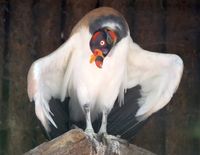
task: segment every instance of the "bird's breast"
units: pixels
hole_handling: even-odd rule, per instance
[[[109,106],[114,103],[114,101],[117,97],[119,93],[119,88],[123,80],[124,66],[123,64],[119,65],[119,64],[118,60],[113,57],[110,56],[105,58],[104,63],[101,69],[97,67],[94,63],[92,65],[89,61],[89,56],[88,59],[82,59],[84,60],[78,62],[82,64],[77,63],[72,76],[73,83],[74,93],[76,93],[77,98],[81,105],[87,103],[91,104],[91,107],[95,107],[96,104],[107,105]]]
[[[83,107],[83,105],[87,103],[90,104],[91,108],[91,112],[92,114],[101,112],[102,110],[106,108],[110,110],[111,110],[117,97],[119,94],[121,87],[121,86],[125,79],[126,69],[126,60],[127,56],[126,51],[126,47],[118,45],[120,46],[118,47],[109,53],[109,55],[105,57],[104,62],[102,68],[98,68],[94,63],[90,63],[90,57],[91,53],[85,54],[78,56],[78,58],[76,64],[74,65],[71,79],[72,83],[72,87],[71,92],[72,96],[69,97],[73,98],[74,96],[73,100],[77,100],[79,104]]]

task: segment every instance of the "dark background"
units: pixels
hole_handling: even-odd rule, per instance
[[[19,155],[45,141],[46,140],[42,133],[35,116],[34,109],[34,105],[29,102],[26,90],[26,81],[27,73],[32,62],[38,58],[50,53],[58,47],[67,39],[72,28],[81,18],[87,12],[97,7],[104,6],[110,6],[120,11],[126,18],[131,30],[131,35],[136,43],[140,45],[145,49],[153,51],[175,53],[181,56],[185,65],[183,76],[179,89],[168,106],[153,116],[146,124],[136,136],[133,143],[161,155],[195,155],[200,154],[200,54],[200,0],[125,0],[121,1],[117,0],[17,0],[0,0],[0,155]]]

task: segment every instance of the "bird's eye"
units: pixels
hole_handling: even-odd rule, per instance
[[[101,40],[100,43],[101,46],[104,46],[105,45],[105,41],[103,40]]]

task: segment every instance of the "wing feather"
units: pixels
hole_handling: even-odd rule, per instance
[[[127,88],[131,88],[137,85],[141,85],[141,98],[137,101],[140,107],[136,114],[137,118],[140,120],[144,120],[153,113],[164,107],[168,103],[172,97],[178,86],[180,82],[183,70],[183,63],[182,59],[178,56],[174,54],[166,54],[156,53],[144,50],[136,44],[130,38],[130,49],[128,55],[128,65]]]
[[[69,63],[71,63],[70,59],[74,52],[73,51],[73,44],[75,39],[75,35],[74,35],[60,47],[49,55],[45,57],[39,59],[33,63],[29,71],[28,76],[28,93],[30,100],[35,102],[35,111],[37,116],[47,131],[49,130],[49,122],[50,122],[56,127],[57,127],[53,119],[52,118],[53,114],[50,109],[49,104],[50,99],[52,98],[56,98],[60,99],[66,97],[62,92],[63,91],[67,92],[64,90],[67,89],[67,84],[65,84],[65,89],[61,87],[63,87],[63,83],[65,82],[64,77],[65,73],[69,71],[73,65],[69,65]],[[71,74],[67,74],[67,75],[69,80]]]

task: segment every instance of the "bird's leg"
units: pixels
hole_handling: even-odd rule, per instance
[[[89,104],[85,104],[83,107],[86,117],[86,127],[85,132],[88,136],[89,140],[91,141],[94,148],[97,153],[98,153],[99,149],[99,143],[96,139],[96,134],[95,134],[92,126],[90,112],[90,108]]]
[[[98,133],[99,136],[104,145],[106,145],[108,148],[106,152],[108,153],[106,154],[114,154],[112,153],[119,155],[120,153],[120,146],[118,141],[113,141],[112,137],[115,137],[111,135],[108,135],[107,132],[107,121],[108,113],[109,113],[107,109],[105,109],[104,111],[103,109],[102,116],[102,121],[100,129]]]
[[[90,112],[90,108],[89,104],[86,104],[83,106],[86,117],[86,127],[85,132],[88,134],[94,135],[94,131],[92,126]]]
[[[102,121],[100,129],[98,133],[100,135],[107,134],[107,121],[108,111],[106,110],[105,109],[102,113]]]
[[[116,137],[112,135],[108,135],[107,130],[107,119],[109,112],[108,110],[104,110],[102,113],[102,123],[100,129],[98,133],[99,137],[101,137],[101,141],[106,145],[107,145],[108,149],[107,150],[108,152],[106,153],[111,154],[109,153],[114,154],[112,153],[119,155],[120,153],[120,143],[124,143],[124,140],[123,140],[118,137]]]

